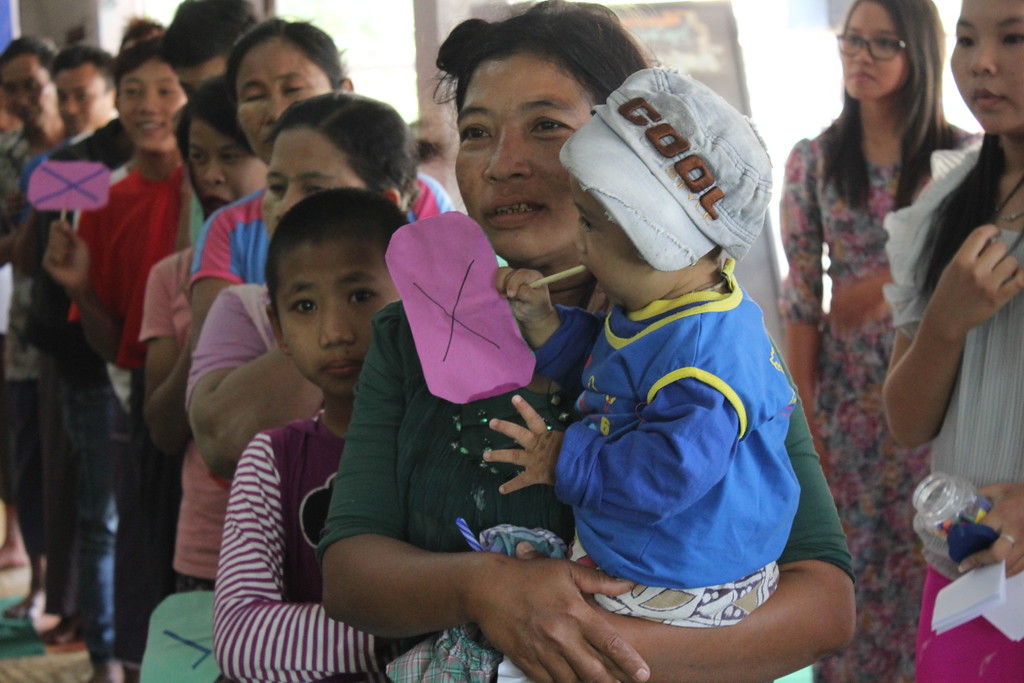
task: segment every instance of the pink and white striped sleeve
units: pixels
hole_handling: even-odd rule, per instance
[[[339,673],[378,672],[373,636],[331,620],[320,604],[283,602],[285,541],[280,496],[280,480],[269,436],[261,433],[250,443],[239,462],[232,483],[219,560],[214,607],[214,651],[223,674],[236,682],[296,683],[322,679]],[[367,678],[387,681],[383,674]]]

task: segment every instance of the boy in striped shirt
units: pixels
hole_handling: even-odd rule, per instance
[[[232,482],[217,576],[214,615],[214,650],[223,673],[233,681],[327,681],[386,680],[378,650],[383,650],[372,636],[330,619],[321,606],[322,574],[315,555],[352,410],[354,388],[370,341],[372,316],[384,305],[399,298],[383,258],[392,233],[408,219],[389,200],[365,190],[339,189],[319,192],[298,203],[282,219],[269,247],[266,268],[270,320],[279,348],[294,361],[301,374],[324,391],[323,409],[315,416],[257,435],[243,454]]]

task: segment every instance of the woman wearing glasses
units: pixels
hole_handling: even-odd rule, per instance
[[[892,320],[882,295],[882,285],[890,280],[882,221],[887,212],[908,205],[930,176],[929,158],[933,150],[961,146],[970,136],[946,123],[941,107],[942,28],[932,0],[857,0],[851,7],[838,40],[845,87],[843,113],[818,138],[798,142],[787,161],[781,223],[790,272],[783,289],[787,360],[810,416],[824,467],[847,534],[857,580],[858,632],[853,646],[820,664],[816,673],[819,681],[912,681],[915,634],[924,567],[911,525],[911,494],[916,483],[928,473],[927,451],[899,449],[887,429],[880,395],[892,346]],[[823,305],[823,252],[828,256],[827,274],[832,286],[830,305]]]

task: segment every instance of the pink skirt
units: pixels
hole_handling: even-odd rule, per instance
[[[931,628],[935,600],[939,591],[951,582],[929,565],[925,586],[918,630],[915,667],[917,683],[969,683],[974,681],[988,683],[1019,683],[1024,680],[1024,641],[1014,642],[993,626],[983,616],[938,635]]]

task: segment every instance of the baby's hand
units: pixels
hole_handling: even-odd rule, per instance
[[[533,348],[541,347],[560,325],[559,317],[551,301],[547,286],[530,287],[530,283],[535,282],[543,277],[541,273],[533,270],[502,267],[497,272],[496,287],[500,295],[504,296],[509,300],[512,311],[528,344]]]
[[[525,428],[514,423],[497,419],[490,420],[490,428],[517,441],[524,448],[499,450],[484,453],[484,460],[491,462],[504,462],[526,467],[525,471],[499,488],[500,493],[505,494],[536,484],[554,485],[556,467],[564,436],[564,432],[549,430],[543,419],[522,397],[517,395],[512,398],[513,404],[526,423]]]
[[[529,287],[530,283],[542,279],[543,275],[538,271],[527,269],[515,269],[508,267],[502,267],[497,271],[496,285],[498,292],[509,300],[515,317],[520,324],[529,324],[546,318],[554,313],[547,287],[543,286],[535,288]]]

